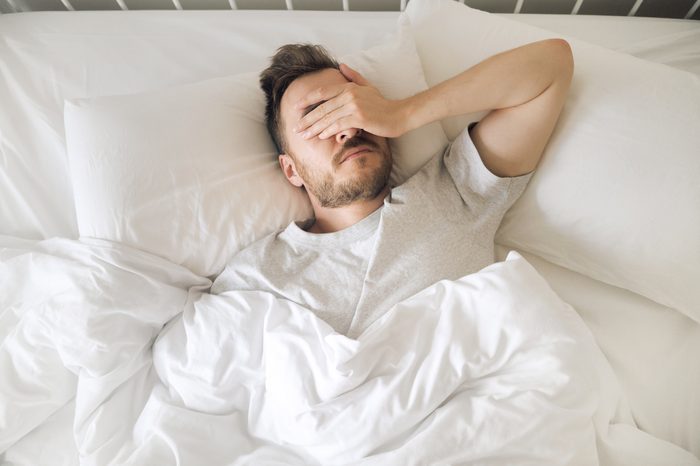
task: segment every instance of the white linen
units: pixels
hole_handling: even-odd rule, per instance
[[[132,93],[261,69],[274,46],[300,39],[329,43],[339,53],[347,53],[379,43],[394,26],[398,12],[355,12],[187,11],[177,12],[133,11],[125,12],[28,13],[0,16],[0,148],[2,164],[0,171],[0,232],[31,238],[78,235],[65,155],[61,102],[63,98]],[[632,293],[597,282],[552,264],[548,279],[560,278],[558,291],[566,289],[567,294],[606,350],[635,410],[634,415],[643,430],[683,445],[691,444],[700,457],[697,427],[683,424],[686,411],[697,405],[697,384],[687,377],[699,374],[693,336],[697,324],[687,323],[687,318],[651,302],[637,306],[642,297],[629,297]],[[587,41],[696,73],[700,72],[700,22],[669,19],[556,15],[498,15],[571,35]],[[70,403],[8,451],[0,460],[17,465],[45,465],[78,464],[71,442],[64,442],[71,428],[72,407]],[[14,313],[5,313],[0,320],[0,330],[8,333],[16,321]],[[0,236],[0,243],[24,247],[30,242]],[[663,356],[673,354],[672,364]],[[614,331],[607,325],[614,319]],[[623,331],[628,338],[618,339]],[[645,368],[644,360],[653,361]]]
[[[277,161],[277,152],[265,124],[265,96],[259,85],[259,72],[251,72],[143,93],[67,100],[65,110],[67,150],[80,235],[120,242],[161,256],[204,276],[217,276],[232,255],[253,242],[296,221],[310,218],[313,213],[308,197],[301,188],[294,188],[284,177]],[[428,89],[406,17],[391,39],[372,48],[336,58],[357,70],[389,99],[400,99]],[[448,141],[440,124],[434,121],[390,141],[394,163],[391,177],[394,184],[400,184],[419,169],[434,154],[444,149]]]
[[[700,21],[665,18],[592,15],[515,14],[503,14],[498,16],[559,33],[613,50],[631,55],[649,61],[663,64],[695,74],[700,76]]]
[[[225,292],[220,295],[201,294],[211,282],[157,257],[106,241],[45,240],[29,250],[2,250],[1,308],[18,316],[16,326],[0,346],[0,452],[75,397],[74,436],[83,464],[232,464],[257,464],[273,460],[290,464],[415,464],[429,462],[501,464],[504,458],[517,458],[518,464],[654,464],[663,459],[678,464],[700,464],[687,451],[637,430],[612,371],[583,322],[518,253],[457,281],[441,281],[393,308],[355,341],[336,333],[310,311],[265,292]]]
[[[158,255],[205,276],[218,274],[229,257],[248,244],[294,220],[306,218],[313,213],[307,195],[288,183],[278,165],[274,148],[264,123],[264,97],[259,87],[257,73],[244,73],[151,92],[66,101],[65,118],[68,156],[80,235],[120,242]]]
[[[684,315],[627,290],[611,286],[551,263],[535,255],[518,250],[564,301],[571,304],[590,330],[610,364],[628,400],[635,423],[641,430],[682,447],[700,458],[700,404],[698,398],[700,383],[700,325]],[[497,244],[495,257],[500,261],[504,260],[511,249]]]
[[[265,67],[276,47],[293,42],[322,42],[338,57],[379,44],[395,29],[397,14],[393,12],[364,12],[240,11],[218,11],[40,12],[0,15],[0,148],[2,167],[0,171],[0,234],[38,239],[56,236],[78,238],[78,230],[67,162],[63,120],[63,99],[138,93],[246,72],[258,72]]]
[[[77,394],[79,402],[84,396],[87,400],[105,393],[93,392],[97,380],[103,384],[100,388],[108,393],[120,385],[120,371],[128,373],[150,365],[150,344],[164,323],[181,311],[192,287],[210,286],[209,281],[167,261],[145,253],[95,240],[92,247],[65,238],[43,241],[28,249],[8,248],[0,249],[0,316],[5,326],[5,334],[0,349],[1,425],[0,452],[5,449],[32,429]],[[88,403],[83,401],[77,404],[77,416]],[[82,433],[77,423],[77,435],[90,435],[90,431]],[[75,375],[84,375],[88,378],[82,381]]]
[[[531,252],[552,262],[603,282],[630,290],[677,310],[700,324],[700,289],[695,284],[700,282],[700,238],[700,159],[697,155],[700,144],[700,77],[599,47],[564,35],[569,40],[574,56],[574,74],[567,100],[528,188],[505,216],[496,236],[496,242]],[[556,37],[555,33],[504,19],[450,0],[413,0],[406,9],[429,84],[433,86],[495,54],[536,41]],[[487,111],[442,120],[447,136],[453,139],[469,121],[481,118]],[[453,43],[469,43],[468,51],[454,51]]]
[[[63,99],[144,92],[228,75],[261,70],[276,47],[285,43],[304,41],[325,43],[339,56],[379,44],[395,27],[398,12],[239,11],[118,11],[40,12],[0,15],[0,154],[0,234],[38,239],[56,236],[78,238],[78,231],[66,154],[63,121]],[[536,25],[617,50],[627,51],[641,57],[700,73],[700,21],[651,18],[557,15],[497,14],[523,23]]]

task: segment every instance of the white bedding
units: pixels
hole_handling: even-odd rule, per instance
[[[574,309],[560,299],[522,256],[513,251],[506,260],[455,281],[441,281],[395,306],[356,340],[339,335],[310,311],[268,293],[229,291],[214,296],[202,292],[211,282],[163,259],[110,242],[54,239],[27,248],[3,250],[0,295],[19,320],[0,351],[0,449],[4,449],[75,397],[74,438],[83,464],[449,464],[502,464],[516,457],[518,464],[683,464],[700,464],[689,452],[637,429],[614,374],[591,334]]]
[[[242,11],[154,11],[57,13],[53,12],[20,13],[0,16],[0,76],[1,127],[0,150],[3,169],[0,173],[0,234],[38,239],[56,236],[77,238],[77,227],[66,157],[63,124],[63,99],[138,92],[243,72],[262,70],[275,47],[285,43],[301,41],[324,42],[334,54],[343,55],[380,43],[395,26],[398,12]],[[659,18],[504,14],[508,18],[529,23],[692,72],[700,73],[700,21]]]
[[[256,11],[222,12],[218,11],[162,12],[33,13],[0,16],[0,235],[0,247],[11,246],[23,251],[35,246],[18,238],[78,237],[66,160],[63,124],[63,98],[129,93],[263,68],[276,45],[304,40],[328,43],[331,50],[339,55],[378,44],[395,25],[397,13],[266,12]],[[593,333],[616,375],[610,379],[620,384],[631,411],[622,408],[620,421],[633,423],[650,435],[637,437],[635,451],[650,458],[666,450],[682,464],[688,457],[660,439],[680,445],[700,456],[700,428],[697,395],[700,384],[700,327],[676,312],[633,294],[592,280],[538,258],[527,259],[565,301],[571,303]],[[90,459],[113,450],[115,445],[100,443],[105,435],[126,436],[134,425],[107,420],[112,411],[99,411],[89,420],[85,408],[100,401],[108,385],[99,385],[96,393],[86,381],[83,398],[71,399],[77,378],[73,372],[62,369],[63,361],[46,359],[50,376],[64,376],[64,384],[42,388],[47,391],[62,389],[42,406],[40,416],[19,417],[26,427],[13,433],[15,440],[39,424],[0,458],[1,464],[36,465],[78,464],[74,440]],[[513,19],[563,33],[700,75],[700,22],[652,18],[589,17],[561,15],[503,15]],[[151,259],[105,254],[106,259],[88,258],[97,248],[79,248],[60,241],[42,263],[57,267],[49,280],[50,268],[32,276],[42,284],[19,283],[13,292],[37,300],[37,290],[71,284],[65,261],[53,255],[82,250],[72,268],[76,277],[85,276],[81,262],[105,267],[104,287],[120,286],[110,271],[118,259],[152,266]],[[141,353],[142,372],[126,377],[127,371],[116,375],[129,382],[114,392],[125,398],[109,400],[114,408],[120,407],[134,419],[156,379],[146,355]],[[184,272],[161,262],[151,269],[163,281],[151,284],[184,297],[182,289],[165,285]],[[0,341],[18,320],[13,310],[0,315]],[[156,335],[157,323],[175,310],[153,309],[149,338]],[[78,436],[73,438],[71,427],[75,415],[87,420],[74,426]],[[183,283],[199,283],[201,279],[187,274]],[[621,431],[641,435],[631,424]],[[615,445],[631,445],[622,440],[614,432]],[[131,322],[148,330],[148,324],[137,319]],[[214,434],[204,428],[191,435]],[[652,444],[648,452],[638,448]],[[181,446],[184,456],[189,445]]]
[[[700,22],[696,20],[684,20],[665,18],[629,17],[585,15],[511,14],[503,14],[507,18],[575,37],[588,42],[654,62],[659,63],[700,75]]]
[[[555,292],[566,302],[573,306],[591,331],[614,371],[628,399],[636,425],[645,432],[684,447],[700,458],[700,403],[698,397],[700,382],[700,325],[673,309],[661,305],[632,292],[606,284],[556,265],[534,255],[521,252],[531,265],[544,277]],[[509,249],[496,245],[496,260],[504,260]]]

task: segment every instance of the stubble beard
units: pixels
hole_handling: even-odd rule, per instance
[[[297,167],[306,187],[318,200],[321,206],[327,208],[336,208],[346,206],[356,201],[373,199],[380,194],[387,184],[392,166],[392,161],[390,155],[378,148],[374,150],[382,155],[380,166],[369,174],[358,173],[349,180],[338,182],[334,179],[333,173],[316,173],[301,166]],[[349,163],[357,163],[361,170],[370,162],[365,157],[361,157]]]

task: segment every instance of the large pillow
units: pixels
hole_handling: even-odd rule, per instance
[[[568,99],[541,161],[525,192],[506,215],[496,237],[497,243],[541,256],[551,262],[607,283],[633,291],[678,310],[700,323],[700,165],[700,80],[697,76],[600,47],[572,38],[496,16],[450,0],[427,1],[412,0],[406,8],[429,86],[450,77],[497,53],[531,42],[561,36],[571,44],[575,61],[575,72]],[[487,112],[448,119],[442,122],[449,138],[454,138],[467,123],[483,116]]]
[[[287,182],[278,166],[275,148],[264,124],[264,96],[258,85],[257,71],[139,94],[65,100],[65,125],[68,155],[80,235],[118,241],[162,256],[203,276],[218,275],[232,254],[259,238],[288,224],[312,216],[312,210],[305,194]],[[385,44],[339,59],[362,72],[387,98],[396,99],[415,94],[427,88],[413,40],[407,32],[406,18],[402,18],[399,29]],[[395,157],[394,182],[400,182],[418,169],[431,155],[445,146],[448,141],[440,124],[436,122],[390,141]]]

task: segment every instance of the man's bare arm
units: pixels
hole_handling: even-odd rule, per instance
[[[569,44],[562,39],[547,39],[505,51],[488,58],[455,76],[427,90],[405,99],[387,100],[358,72],[343,64],[340,69],[348,83],[317,88],[298,101],[295,106],[300,110],[308,106],[323,101],[299,121],[295,128],[305,138],[318,137],[322,139],[330,137],[347,128],[360,128],[378,136],[395,137],[431,122],[451,116],[491,110],[472,130],[470,135],[487,168],[498,176],[516,176],[532,171],[538,163],[564,105],[573,74],[573,57]]]
[[[459,74],[423,92],[404,100],[407,131],[446,117],[488,110],[492,110],[472,129],[470,135],[487,168],[498,176],[517,176],[532,171],[536,166],[549,139],[563,107],[573,75],[573,57],[569,44],[562,39],[547,39],[522,46],[494,55]]]

